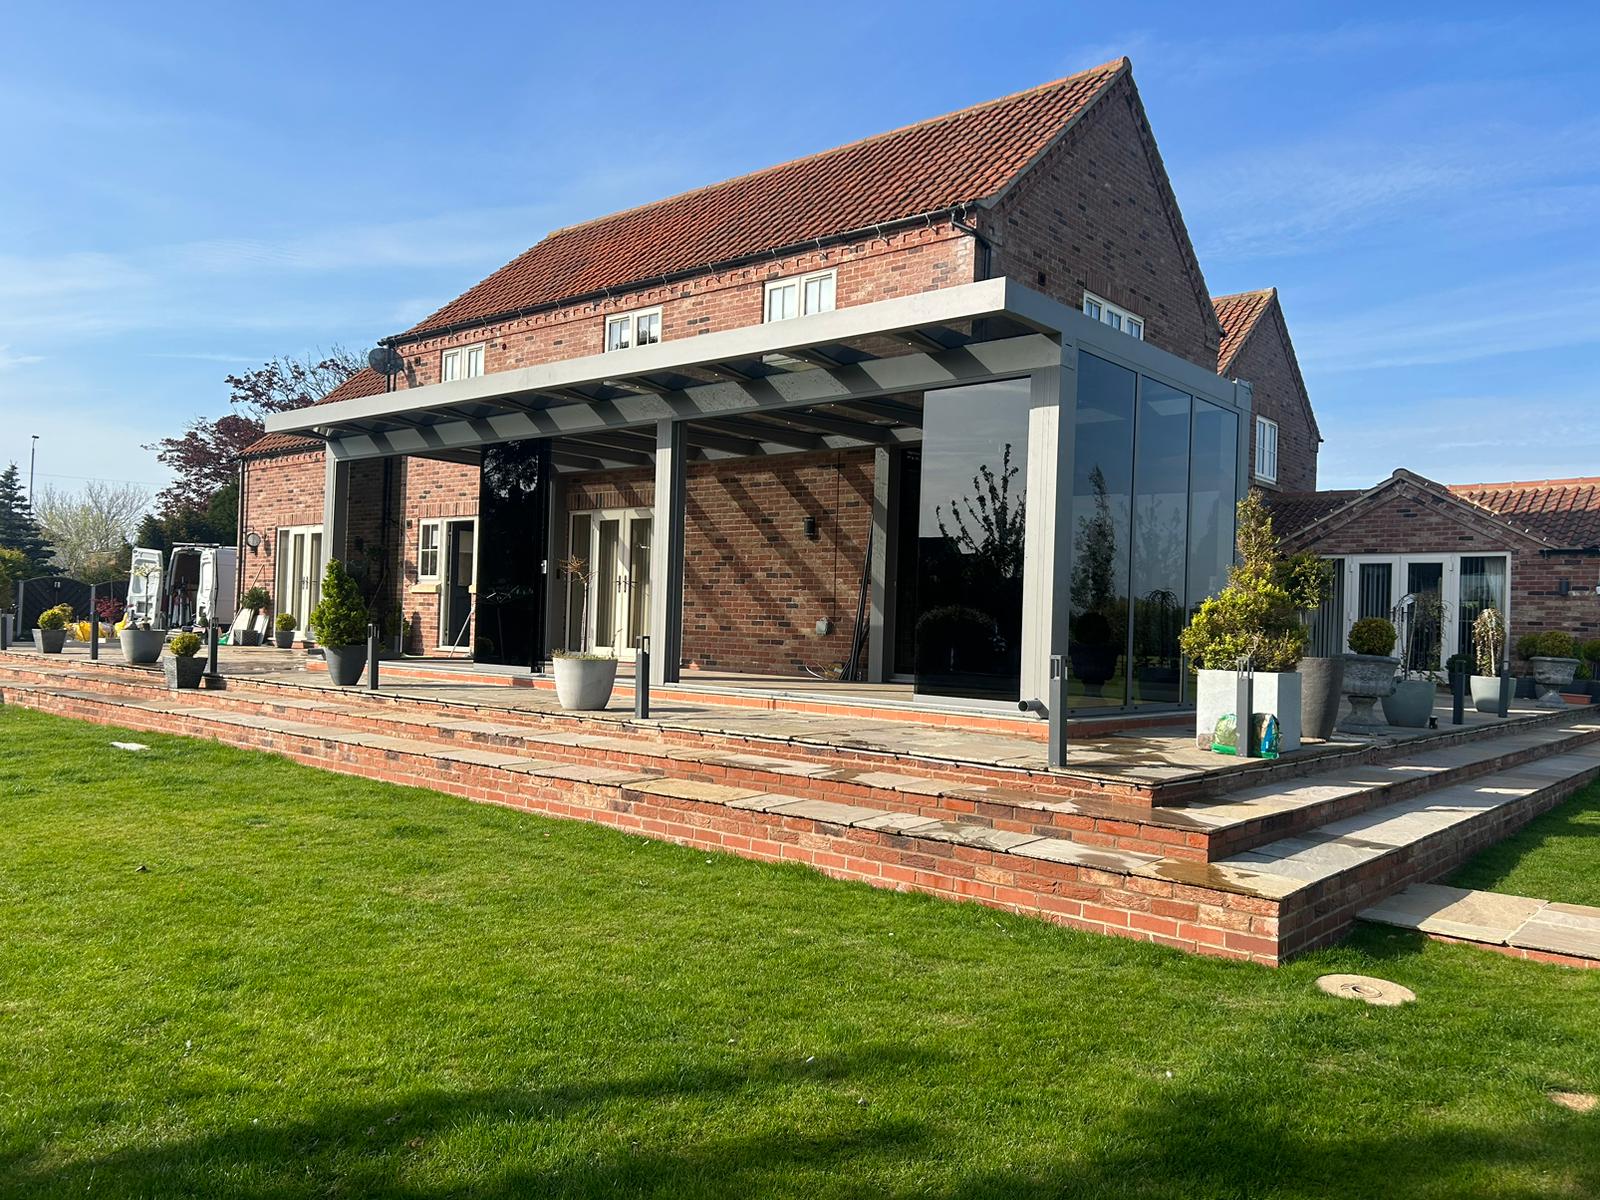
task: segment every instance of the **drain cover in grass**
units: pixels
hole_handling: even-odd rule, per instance
[[[1555,1104],[1578,1113],[1588,1113],[1596,1110],[1600,1105],[1600,1097],[1591,1094],[1559,1091],[1549,1093],[1548,1098]]]
[[[1349,974],[1330,974],[1318,978],[1316,982],[1319,989],[1330,995],[1360,1000],[1370,1005],[1383,1006],[1397,1006],[1415,1001],[1416,997],[1412,991],[1392,982],[1372,977]]]

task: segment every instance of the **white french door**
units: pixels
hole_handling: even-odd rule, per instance
[[[309,615],[319,601],[322,570],[322,525],[294,527],[280,527],[276,541],[277,567],[276,602],[280,613],[288,611],[294,618],[298,638],[304,639],[309,636],[307,623]]]
[[[591,587],[586,591],[580,579],[566,579],[566,649],[584,649],[632,660],[638,639],[648,632],[650,601],[650,541],[652,529],[652,509],[606,509],[570,513],[568,532],[568,556],[582,559],[591,575]]]
[[[1394,618],[1403,597],[1436,595],[1442,606],[1442,621],[1419,620],[1412,644],[1410,668],[1419,671],[1442,671],[1454,653],[1472,654],[1472,623],[1484,607],[1497,606],[1509,623],[1509,556],[1503,554],[1475,555],[1436,554],[1408,556],[1359,556],[1344,559],[1345,629],[1362,617]],[[1395,655],[1404,655],[1405,648],[1396,646]]]

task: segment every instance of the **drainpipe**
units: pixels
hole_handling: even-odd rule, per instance
[[[235,545],[238,552],[236,556],[236,599],[243,596],[247,549],[244,545],[244,532],[248,528],[246,508],[246,460],[241,456],[238,462],[237,501],[236,510],[236,534]]]
[[[951,210],[949,219],[953,227],[973,238],[980,252],[975,261],[975,281],[982,281],[989,278],[993,267],[993,245],[975,225],[967,224],[962,218],[969,210],[969,206],[963,206]]]

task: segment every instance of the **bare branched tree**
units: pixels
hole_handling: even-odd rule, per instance
[[[90,582],[103,582],[125,572],[130,541],[140,521],[150,506],[150,493],[136,485],[91,481],[72,494],[48,487],[41,488],[35,504],[35,517],[55,548],[55,564],[69,575]]]

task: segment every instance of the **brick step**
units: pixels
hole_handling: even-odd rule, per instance
[[[193,736],[274,753],[327,770],[430,788],[471,799],[604,824],[646,836],[763,860],[798,861],[834,877],[986,904],[1085,929],[1203,953],[1276,965],[1280,878],[1253,872],[1084,845],[1066,838],[1018,833],[920,814],[677,778],[623,768],[555,762],[472,747],[428,744],[413,738],[220,709],[196,697],[135,698],[48,684],[11,682],[0,686],[4,702],[98,723]]]
[[[1415,883],[1432,881],[1600,777],[1600,745],[1589,743],[1568,752],[1543,755],[1465,782],[1442,787],[1217,860],[1210,868],[1248,872],[1280,881],[1269,890],[1280,897],[1280,949],[1283,954],[1297,954],[1339,939],[1363,910]]]

